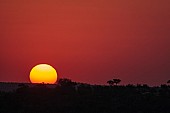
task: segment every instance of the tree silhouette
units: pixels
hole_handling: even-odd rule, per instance
[[[114,81],[112,80],[108,80],[107,83],[111,86],[115,85],[114,84]]]
[[[59,79],[58,84],[61,86],[72,86],[76,85],[76,82],[72,82],[70,79],[64,78],[63,79]]]
[[[113,79],[113,82],[117,85],[122,81],[119,79]]]
[[[170,93],[169,86],[163,85],[156,87],[150,87],[146,85],[137,85],[129,84],[125,86],[118,87],[116,86],[114,87],[102,85],[92,85],[84,83],[77,83],[77,85],[69,79],[62,79],[58,81],[60,85],[58,85],[54,88],[47,84],[28,84],[29,83],[24,84],[5,84],[8,86],[14,85],[14,87],[18,85],[19,89],[13,91],[7,92],[0,91],[0,113],[40,113],[71,113],[128,113],[152,113],[154,108],[155,113],[162,113],[162,108],[164,111],[164,113],[170,113]],[[110,85],[115,85],[120,83],[120,79],[115,80],[111,79],[106,82]],[[4,83],[0,83],[0,89],[4,87]],[[78,86],[79,89],[76,91],[74,86]],[[27,84],[29,87],[25,88]]]
[[[120,79],[114,79],[112,80],[108,80],[107,83],[111,86],[113,86],[115,83],[116,87],[121,81]]]
[[[170,84],[170,80],[168,80],[167,83]]]

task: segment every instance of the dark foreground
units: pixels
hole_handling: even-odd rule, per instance
[[[161,87],[152,88],[145,86],[131,86],[133,85],[125,86],[116,86],[112,87],[108,86],[90,86],[82,85],[77,89],[72,86],[56,86],[56,88],[48,88],[44,85],[38,85],[35,87],[30,87],[22,85],[20,88],[13,92],[0,92],[0,113],[170,113],[170,87],[165,85]]]

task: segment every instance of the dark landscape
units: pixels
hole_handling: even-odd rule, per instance
[[[124,86],[118,85],[92,85],[81,83],[72,82],[71,80],[67,79],[60,79],[58,83],[53,85],[48,84],[44,84],[14,83],[12,84],[19,85],[17,89],[13,91],[0,91],[0,113],[170,113],[170,86],[166,85],[162,85],[158,87],[150,87],[145,84],[143,85],[137,84],[139,85],[128,85]],[[13,83],[0,83],[0,85],[4,84],[8,85]]]
[[[0,113],[170,113],[170,0],[0,0]]]

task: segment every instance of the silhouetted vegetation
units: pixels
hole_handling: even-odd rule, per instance
[[[77,84],[76,82],[72,82],[71,79],[63,78],[61,79],[59,79],[58,84],[59,85],[63,87],[68,86],[73,86]]]
[[[110,80],[106,82],[111,86],[115,85],[114,84],[113,80]]]
[[[170,84],[170,80],[168,80],[167,83]]]
[[[119,79],[113,79],[113,82],[117,85],[122,81]]]
[[[122,81],[119,79],[114,79],[112,80],[108,80],[107,82],[110,86],[117,85]]]
[[[56,83],[55,88],[51,88],[45,84],[37,84],[31,87],[25,84],[20,84],[18,90],[11,92],[0,92],[0,113],[170,113],[170,86],[164,85],[159,86],[161,87],[150,87],[146,84],[142,85],[140,84],[134,85],[130,84],[125,86],[120,86],[122,85],[112,87],[103,85],[92,85],[73,82],[68,79],[60,79],[58,86]]]

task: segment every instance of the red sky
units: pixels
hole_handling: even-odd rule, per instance
[[[170,13],[169,0],[14,0],[0,0],[0,81],[17,82],[29,82],[29,73],[32,67],[40,63],[46,63],[50,64],[57,69],[59,76],[69,78],[75,81],[97,84],[105,84],[107,80],[114,78],[119,78],[122,80],[122,84],[127,84],[146,83],[150,85],[159,85],[166,82],[170,77]]]

